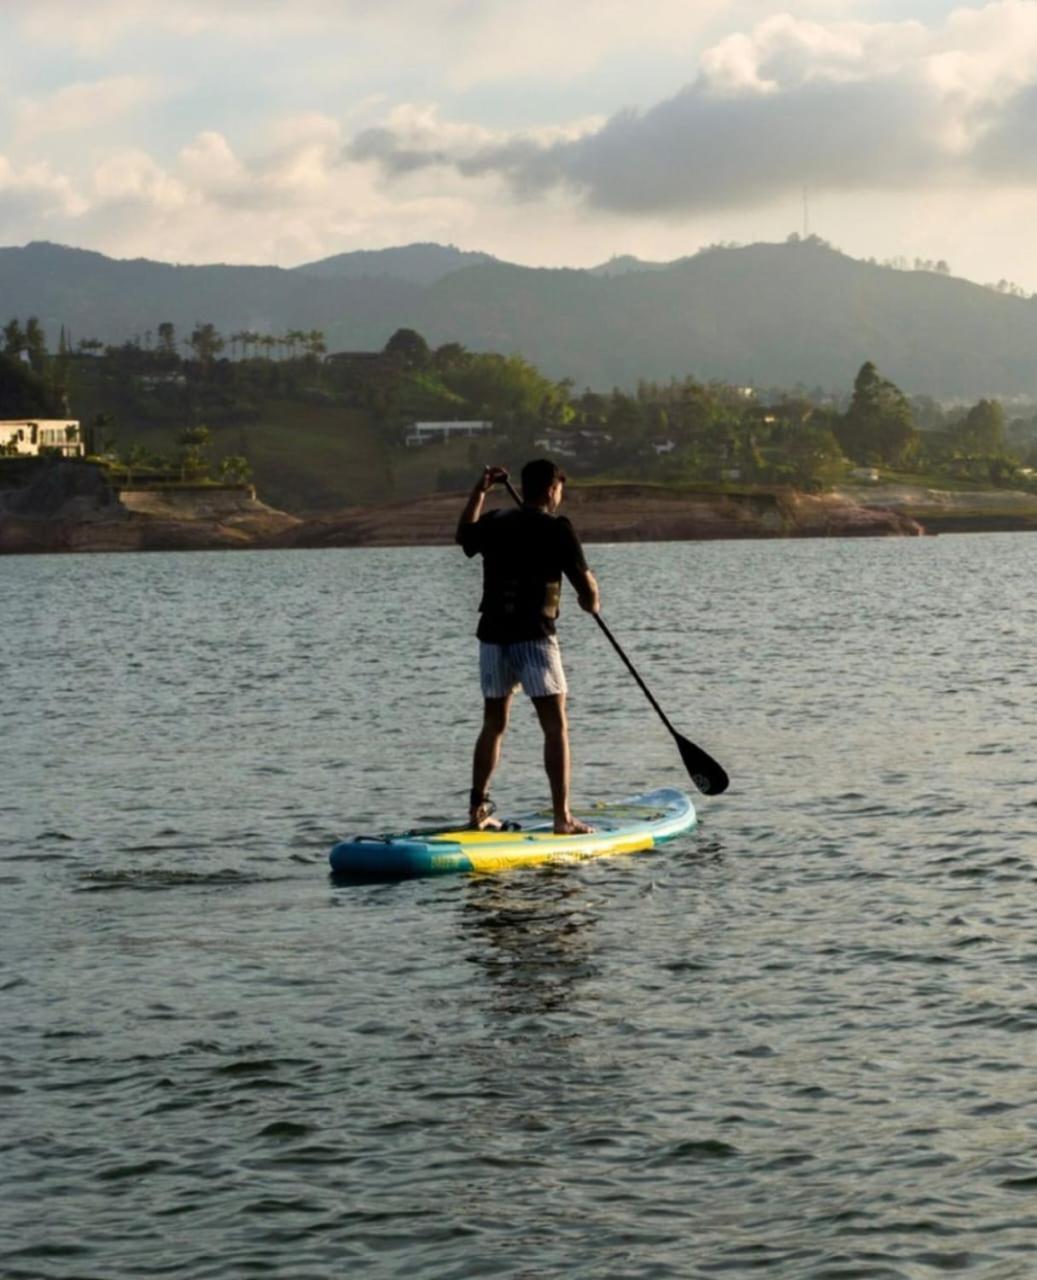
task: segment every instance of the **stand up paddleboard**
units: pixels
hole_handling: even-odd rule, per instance
[[[332,871],[343,876],[389,880],[459,872],[493,872],[545,863],[569,861],[648,850],[685,832],[695,825],[696,815],[692,800],[679,789],[665,788],[616,802],[604,802],[578,812],[577,816],[596,829],[591,834],[555,835],[550,811],[504,819],[503,831],[478,831],[462,828],[412,831],[399,835],[358,836],[335,844],[329,855]]]

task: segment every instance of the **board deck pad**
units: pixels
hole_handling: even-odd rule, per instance
[[[337,843],[328,854],[332,871],[344,877],[394,879],[450,873],[494,872],[551,862],[563,862],[646,850],[682,834],[695,826],[696,814],[691,798],[676,788],[664,788],[613,802],[603,802],[577,810],[575,815],[595,828],[591,834],[555,835],[550,810],[502,818],[506,829],[476,831],[462,827],[412,830],[398,835],[360,835]]]

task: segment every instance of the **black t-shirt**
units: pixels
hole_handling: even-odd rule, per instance
[[[461,544],[467,556],[483,554],[483,592],[477,637],[491,643],[508,643],[554,636],[560,600],[562,573],[571,578],[588,570],[582,548],[570,521],[566,517],[551,515],[539,509],[526,506],[489,512],[461,529]]]

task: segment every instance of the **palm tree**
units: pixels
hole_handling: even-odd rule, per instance
[[[322,331],[314,329],[304,335],[305,339],[307,355],[316,364],[317,384],[321,384],[322,366],[321,357],[326,353],[327,349],[324,339],[325,335]]]

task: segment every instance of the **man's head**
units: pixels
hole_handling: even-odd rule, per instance
[[[529,462],[522,468],[521,479],[523,498],[526,503],[535,506],[546,506],[553,511],[560,503],[566,478],[564,472],[553,462],[547,459],[538,459]]]

